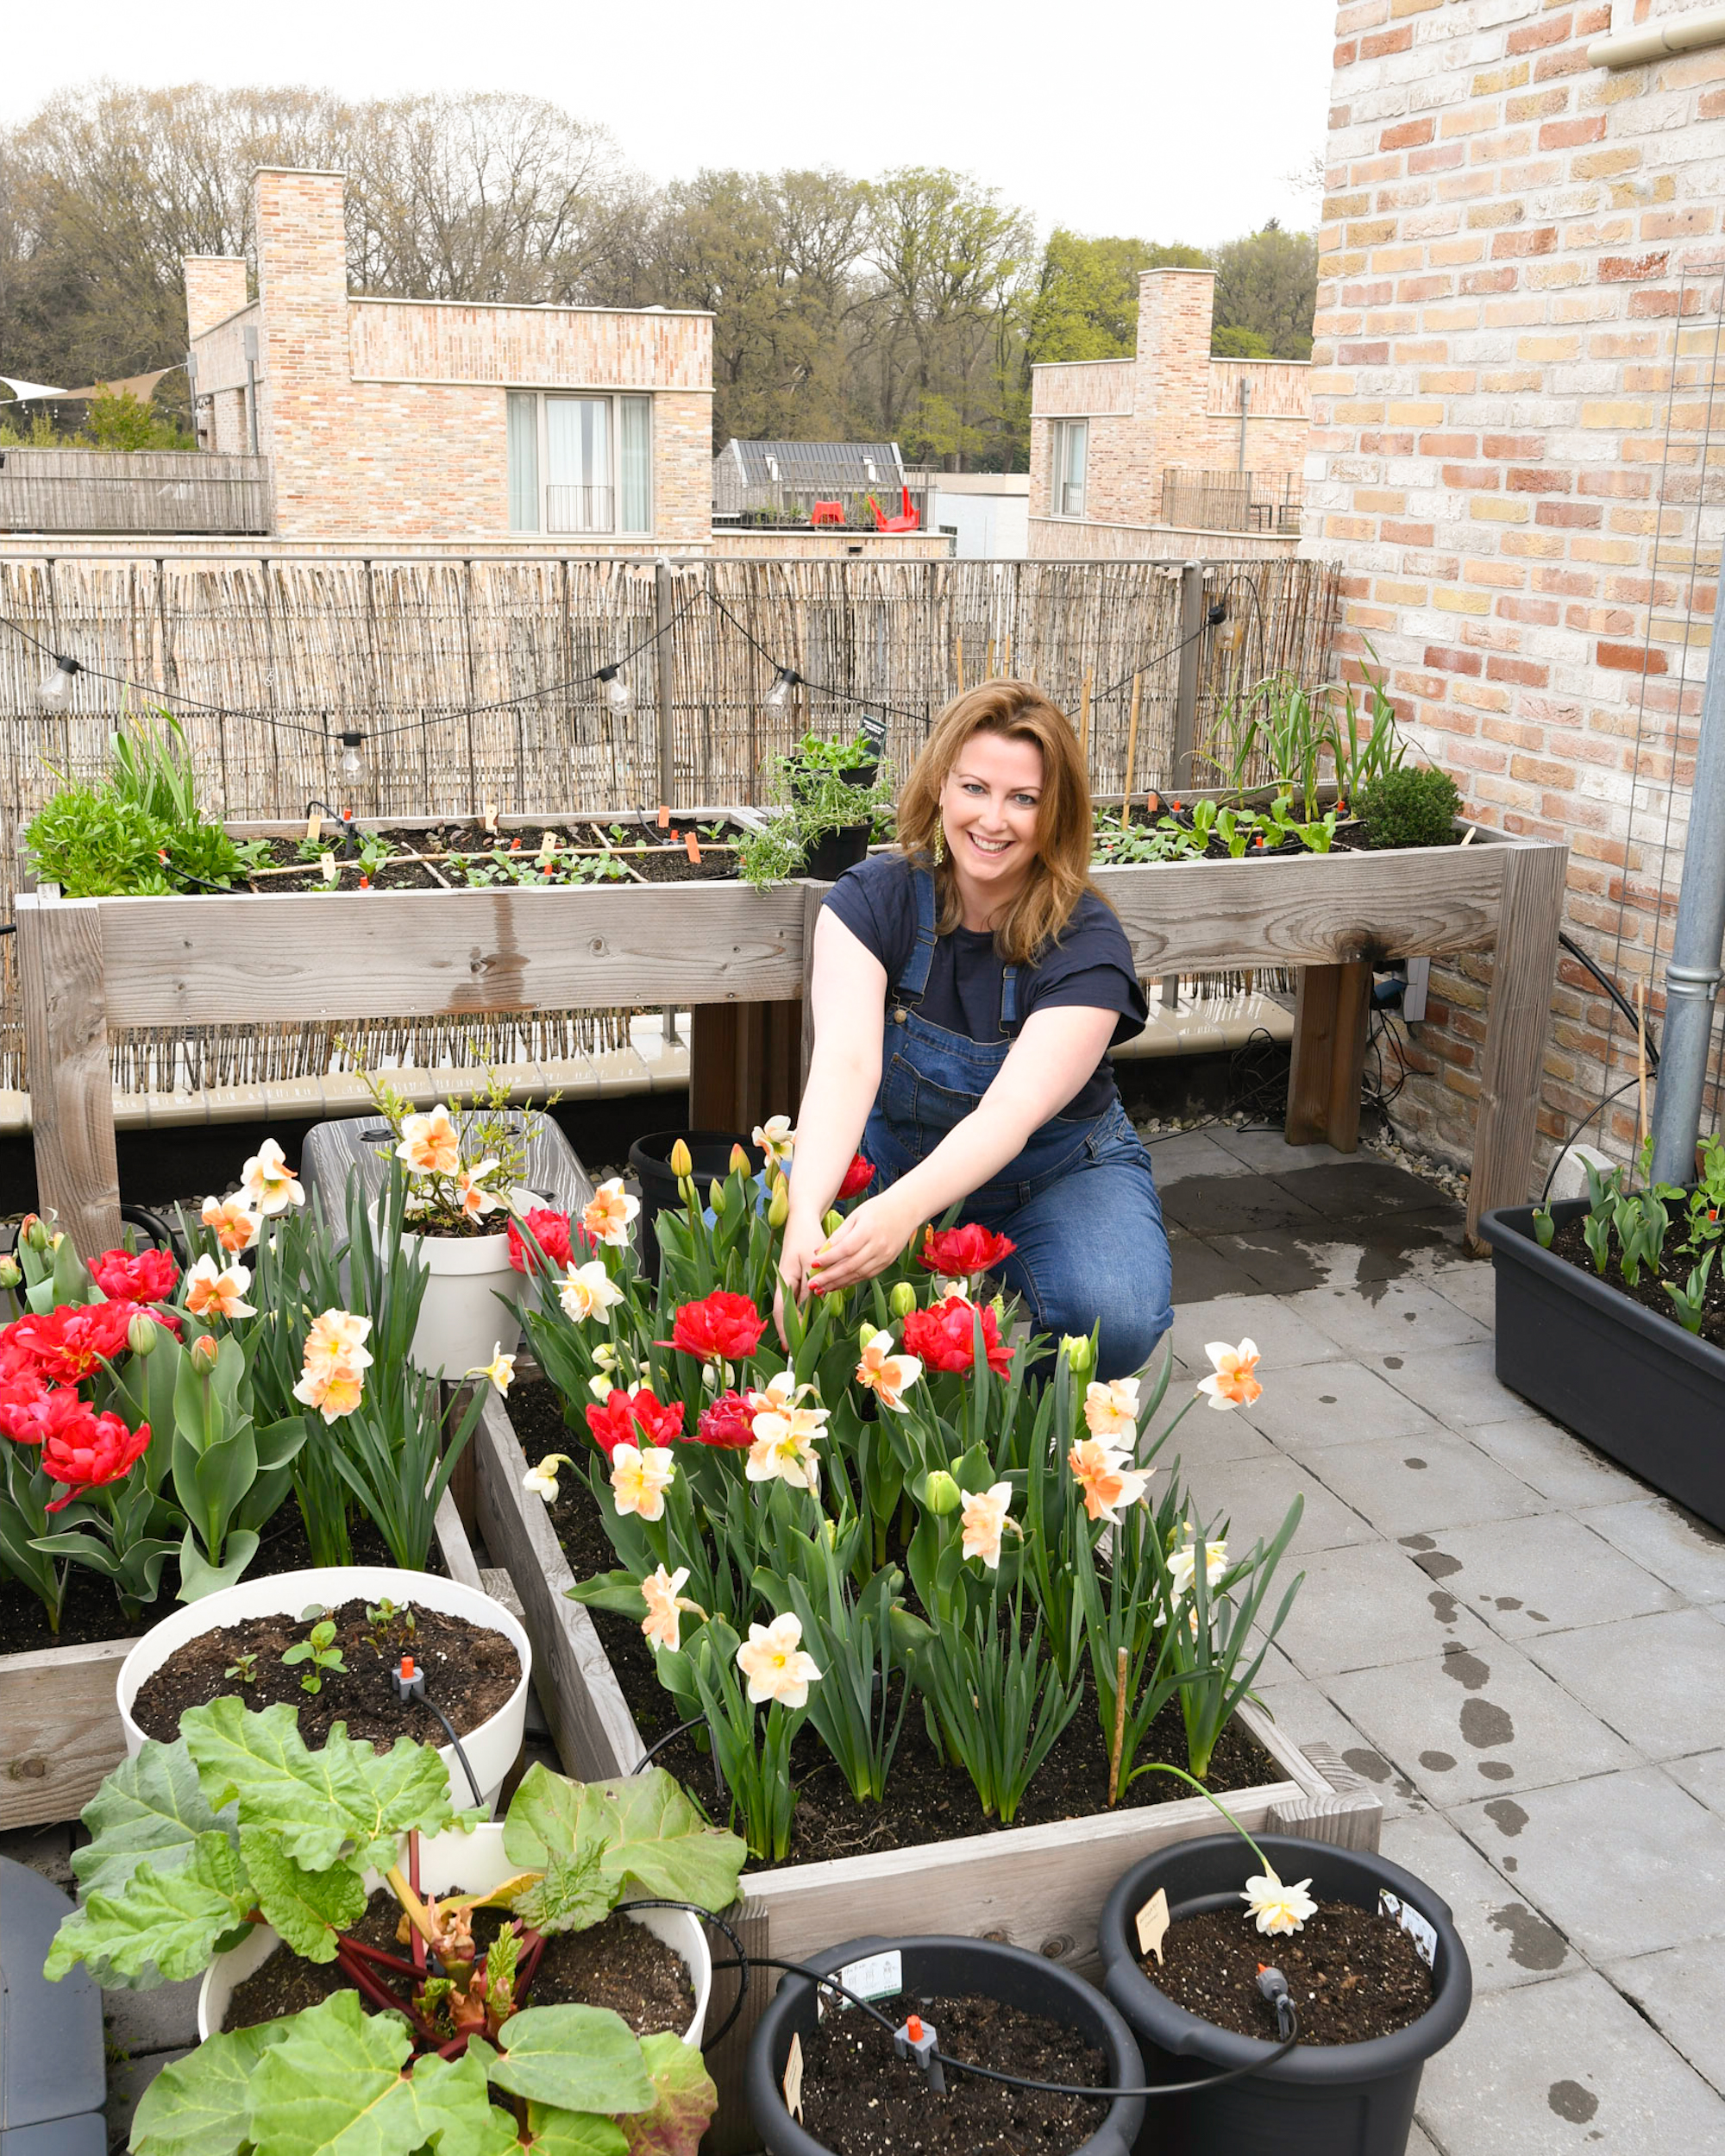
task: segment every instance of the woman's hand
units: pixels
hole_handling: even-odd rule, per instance
[[[811,1285],[823,1292],[840,1291],[873,1278],[900,1257],[923,1218],[913,1193],[907,1199],[903,1185],[896,1185],[854,1208],[831,1238],[821,1243],[813,1254]]]
[[[780,1283],[775,1296],[773,1314],[775,1329],[781,1346],[788,1347],[784,1327],[784,1310],[787,1291],[799,1304],[807,1298],[813,1254],[825,1240],[825,1229],[819,1216],[805,1221],[794,1215],[786,1222],[779,1263]]]

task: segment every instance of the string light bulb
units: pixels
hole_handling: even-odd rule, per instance
[[[342,775],[348,779],[358,778],[361,771],[361,746],[366,738],[361,731],[342,731],[339,737],[342,745],[341,765]]]
[[[631,701],[631,693],[621,663],[614,663],[599,669],[597,677],[605,686],[605,698],[612,710],[620,716],[630,709]]]
[[[40,684],[38,692],[41,701],[50,708],[63,709],[68,706],[72,680],[82,669],[75,658],[56,655],[54,663]]]
[[[792,690],[801,682],[801,677],[794,669],[781,667],[776,669],[775,681],[763,697],[764,708],[776,712],[783,710],[787,704]]]

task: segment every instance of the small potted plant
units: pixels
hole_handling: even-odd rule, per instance
[[[893,801],[890,778],[881,772],[879,737],[867,728],[851,741],[831,741],[807,733],[769,770],[770,789],[783,806],[769,814],[760,831],[744,834],[738,849],[739,874],[756,885],[800,876],[831,882],[864,858],[871,838],[890,820]]]

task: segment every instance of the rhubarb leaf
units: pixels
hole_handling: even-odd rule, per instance
[[[642,2040],[643,2056],[655,2090],[655,2103],[649,2110],[625,2117],[621,2122],[629,2156],[696,2156],[698,2147],[717,2107],[717,2092],[698,2050],[673,2034],[661,2033]]]
[[[138,1864],[118,1895],[94,1892],[59,1929],[43,1970],[49,1981],[59,1981],[77,1962],[85,1962],[97,1982],[108,1987],[142,1988],[202,1973],[224,1936],[242,1927],[255,1899],[237,1852],[225,1833],[216,1830],[198,1834],[187,1857],[173,1869],[160,1872],[147,1859]]]
[[[308,1870],[287,1854],[279,1835],[267,1828],[246,1826],[240,1831],[241,1856],[253,1883],[262,1914],[293,1952],[313,1963],[327,1964],[337,1958],[337,1932],[356,1923],[365,1912],[369,1896],[361,1876],[342,1865],[322,1871]]]
[[[737,1899],[738,1878],[748,1852],[743,1839],[708,1823],[674,1777],[663,1769],[653,1769],[619,1781],[589,1787],[588,1796],[602,1794],[617,1822],[608,1837],[603,1867],[619,1889],[637,1885],[648,1894],[691,1902],[709,1910],[723,1910]]]
[[[490,2066],[490,2079],[498,2088],[532,2101],[571,2111],[597,2113],[605,2117],[649,2109],[656,2096],[644,2065],[640,2044],[622,2018],[609,2009],[574,2005],[557,2005],[523,2010],[505,2023],[499,2037],[505,2052]]]
[[[431,2144],[444,2156],[459,2156],[496,2145],[482,2062],[476,2057],[449,2063],[434,2056],[420,2059],[408,2077],[401,2073],[412,2046],[405,2025],[394,2016],[366,2015],[357,1992],[343,1989],[286,2022],[282,2038],[263,2056],[254,2084],[250,2134],[260,2156],[409,2156]]]
[[[627,2156],[629,2143],[618,2123],[591,2113],[579,2113],[530,2102],[527,2115],[534,2156]]]
[[[204,1797],[197,1771],[183,1739],[169,1744],[147,1738],[138,1757],[125,1760],[107,1776],[82,1815],[91,1842],[72,1853],[72,1867],[84,1894],[120,1892],[137,1864],[147,1856],[162,1874],[185,1862],[198,1835],[223,1827],[233,1814],[216,1815]]]
[[[135,2112],[130,2144],[132,2156],[229,2156],[250,2141],[251,2082],[264,2052],[287,2033],[292,2022],[278,2020],[258,2027],[211,2036],[195,2050],[168,2065],[145,2089]]]

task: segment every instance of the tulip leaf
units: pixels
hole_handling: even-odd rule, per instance
[[[508,2092],[566,2110],[598,2113],[604,2116],[648,2110],[656,2102],[656,2091],[646,2068],[640,2043],[619,2016],[609,2009],[574,2005],[524,2008],[505,2023],[499,2039],[506,2050],[489,2068],[492,2083]]]
[[[430,2144],[446,2156],[498,2147],[481,2059],[468,2056],[452,2063],[431,2055],[418,2061],[410,2077],[401,2073],[411,2046],[405,2024],[394,2016],[366,2015],[357,1993],[345,1989],[292,2018],[258,2066],[253,2090],[250,2134],[257,2156],[411,2156]]]
[[[447,1771],[436,1751],[404,1737],[385,1755],[348,1738],[344,1725],[336,1723],[321,1751],[310,1751],[298,1734],[295,1708],[284,1701],[256,1714],[235,1698],[226,1696],[185,1713],[181,1732],[199,1772],[206,1800],[219,1806],[236,1798],[241,1825],[267,1827],[281,1835],[286,1853],[310,1870],[325,1870],[341,1859],[357,1870],[393,1864],[398,1836],[411,1828],[434,1834],[458,1820],[449,1800]]]
[[[699,2052],[672,2033],[658,2033],[642,2040],[643,2058],[654,2088],[655,2103],[648,2111],[626,2116],[620,2121],[629,2156],[693,2156],[717,2107],[717,2090],[706,2071]]]
[[[235,1529],[228,1533],[224,1541],[225,1562],[219,1565],[211,1563],[201,1551],[192,1528],[186,1528],[179,1552],[180,1581],[177,1599],[189,1604],[235,1585],[255,1554],[260,1539],[255,1531]]]
[[[531,2102],[528,2107],[528,2121],[534,2156],[628,2156],[630,2145],[621,2127],[615,2121],[591,2113],[580,2113]]]
[[[198,1834],[188,1854],[172,1868],[160,1872],[147,1859],[135,1865],[119,1895],[97,1892],[60,1925],[42,1972],[55,1982],[81,1960],[104,1986],[137,1989],[197,1975],[208,1966],[220,1940],[242,1925],[255,1897],[229,1835],[218,1830]]]
[[[337,1957],[337,1931],[355,1924],[364,1914],[369,1896],[361,1875],[343,1865],[321,1871],[307,1870],[285,1852],[280,1836],[268,1828],[242,1826],[240,1836],[241,1856],[254,1888],[261,1914],[293,1952],[313,1963],[328,1964]]]
[[[126,1760],[109,1774],[81,1816],[92,1839],[72,1856],[72,1867],[83,1893],[119,1893],[141,1860],[150,1857],[160,1875],[186,1861],[198,1836],[222,1827],[232,1813],[219,1817],[208,1804],[183,1738],[170,1744],[147,1738],[138,1757]]]
[[[646,1604],[638,1582],[633,1574],[614,1569],[575,1583],[565,1591],[568,1598],[589,1607],[598,1607],[639,1620],[646,1616]]]
[[[250,2141],[252,2080],[266,2051],[283,2038],[292,2024],[279,2020],[258,2027],[212,2035],[196,2049],[166,2066],[145,2089],[135,2112],[130,2146],[133,2156],[229,2156]]]

